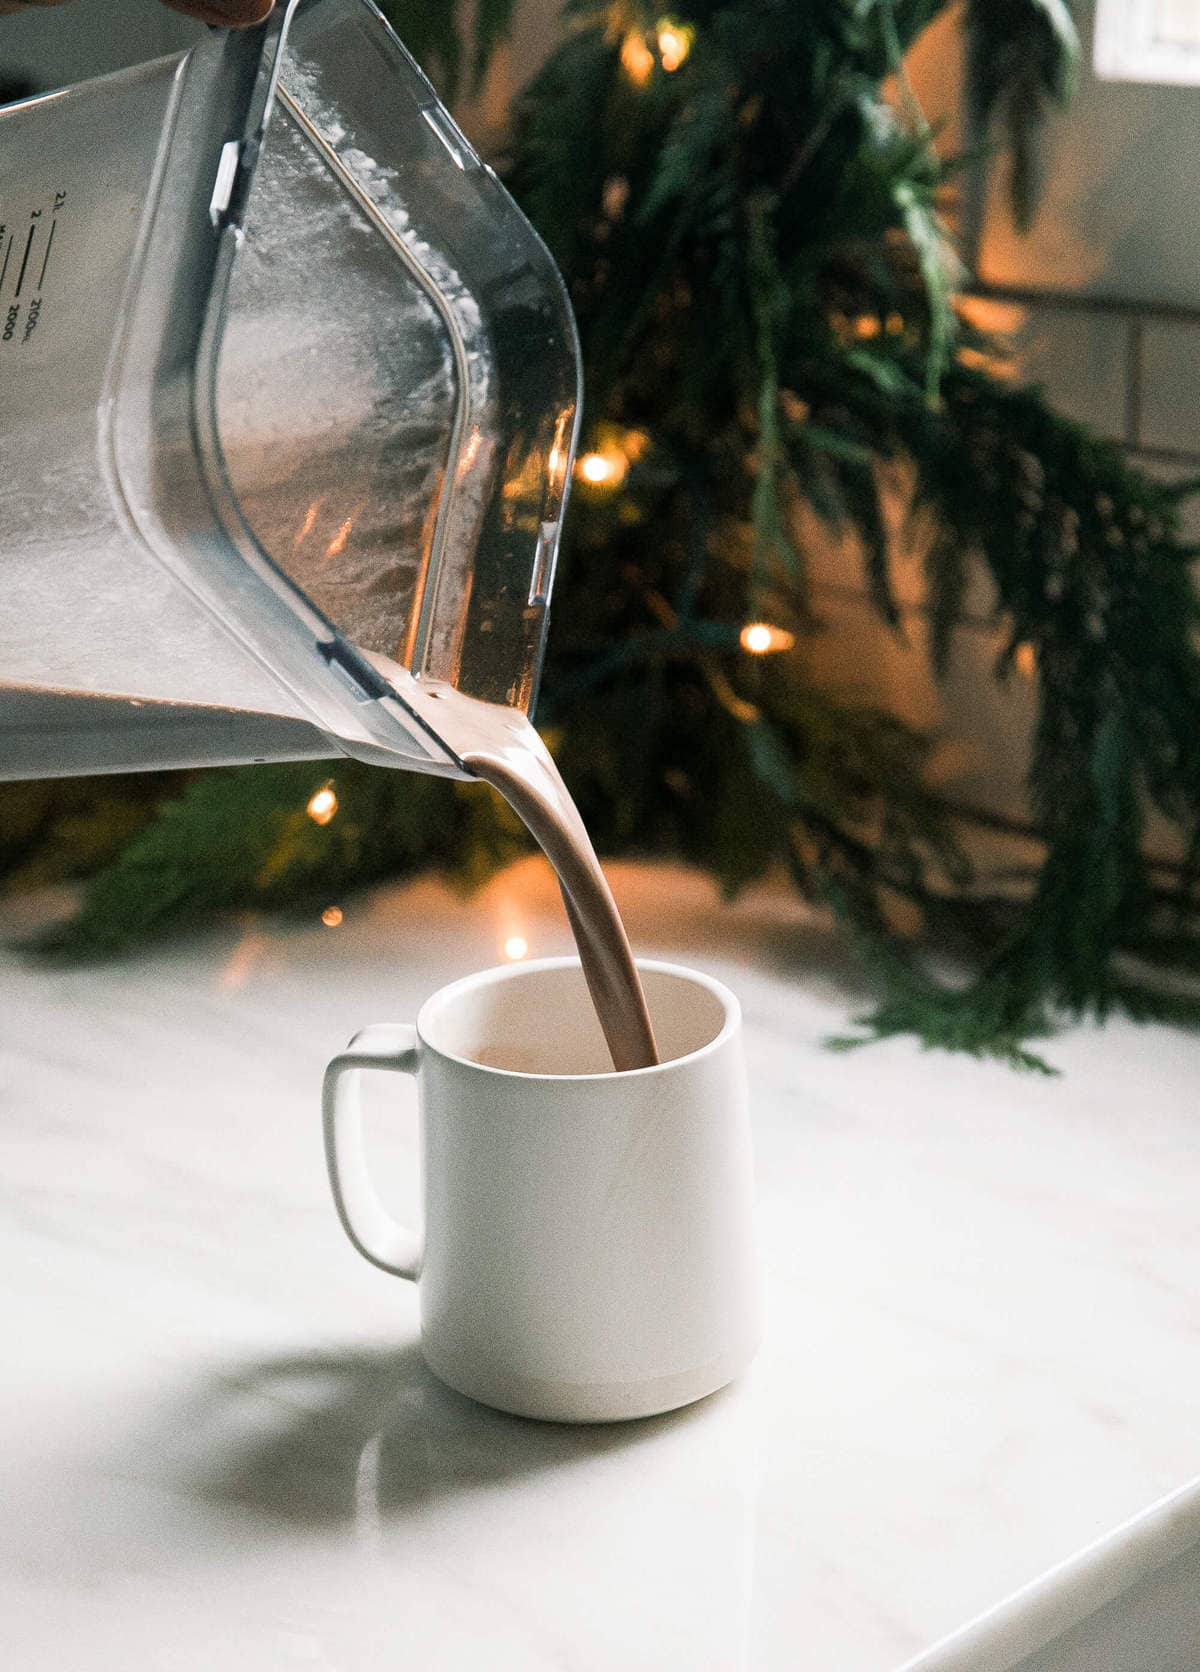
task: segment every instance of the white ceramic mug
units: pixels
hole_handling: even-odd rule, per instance
[[[662,1059],[655,1068],[613,1073],[577,959],[561,957],[489,970],[446,986],[424,1003],[415,1026],[382,1024],[361,1031],[327,1069],[324,1098],[326,1156],[337,1210],[352,1244],[377,1267],[419,1283],[423,1353],[432,1370],[461,1393],[510,1412],[559,1421],[612,1421],[665,1411],[701,1398],[733,1379],[754,1356],[759,1336],[758,1286],[752,1219],[752,1169],[739,1005],[728,989],[705,975],[665,963],[639,962]],[[357,1075],[366,1068],[416,1075],[421,1108],[424,1232],[399,1226],[380,1202],[366,1167]]]

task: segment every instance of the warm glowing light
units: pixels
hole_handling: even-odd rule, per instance
[[[965,323],[984,334],[1004,337],[1013,335],[1027,323],[1028,311],[1025,306],[995,299],[972,296],[957,296],[954,302],[956,312]]]
[[[627,205],[630,192],[630,182],[625,176],[615,175],[609,177],[605,182],[602,194],[602,205],[606,216],[614,221],[621,219]]]
[[[326,550],[326,557],[331,558],[341,555],[345,549],[354,525],[354,518],[350,517],[341,523],[337,533],[330,542]]]
[[[219,979],[222,987],[235,990],[243,987],[263,954],[269,950],[269,943],[266,937],[259,932],[250,932],[243,935],[235,947]]]
[[[622,65],[632,81],[638,86],[643,86],[649,79],[655,67],[655,57],[640,32],[631,31],[625,38],[622,44],[620,56]]]
[[[660,59],[664,70],[669,74],[678,69],[687,58],[691,48],[693,33],[690,27],[677,24],[667,19],[662,19],[657,26],[657,41]]]
[[[1012,382],[1019,376],[1020,370],[1018,363],[997,353],[964,345],[955,350],[958,363],[969,369],[981,371],[997,381]]]
[[[624,479],[628,466],[628,459],[620,450],[613,449],[602,452],[588,452],[579,459],[576,469],[581,479],[592,486],[615,487]]]
[[[323,500],[319,498],[309,506],[302,524],[294,538],[294,547],[299,548],[313,530]]]
[[[505,957],[511,961],[521,961],[527,957],[529,950],[528,942],[523,936],[515,934],[507,937],[503,948]]]
[[[793,391],[784,388],[779,391],[779,407],[785,418],[789,423],[802,424],[807,422],[811,414],[810,406],[798,397]]]
[[[795,642],[795,636],[790,631],[773,626],[767,623],[760,622],[748,624],[742,628],[738,639],[743,649],[752,654],[758,655],[782,651],[792,648]]]
[[[321,915],[321,922],[328,927],[338,927],[343,922],[344,914],[341,908],[335,905],[326,908]]]
[[[1034,645],[1026,641],[1018,644],[1014,652],[1014,664],[1019,674],[1024,678],[1030,681],[1034,680],[1037,674],[1037,657]]]
[[[317,824],[323,826],[331,821],[338,809],[338,799],[332,787],[327,785],[315,792],[308,802],[306,810],[309,817]]]

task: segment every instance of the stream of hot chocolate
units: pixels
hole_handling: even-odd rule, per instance
[[[589,989],[616,1070],[646,1067],[659,1061],[646,1002],[624,926],[603,871],[575,805],[552,763],[511,749],[463,757],[472,772],[498,790],[522,819],[555,869]]]
[[[645,997],[621,917],[583,821],[551,757],[531,723],[519,712],[469,698],[447,687],[438,687],[436,710],[421,709],[466,767],[504,796],[537,841],[556,872],[588,987],[616,1070],[654,1066],[659,1059]]]

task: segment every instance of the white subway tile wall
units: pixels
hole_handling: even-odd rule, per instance
[[[1092,310],[1066,309],[1049,305],[1034,305],[1021,308],[1022,319],[1011,337],[1020,380],[1042,386],[1050,400],[1067,416],[1086,424],[1113,440],[1126,440],[1130,399],[1130,376],[1133,324],[1128,318]]]
[[[1137,441],[1141,447],[1200,457],[1200,318],[1192,322],[1149,320],[1145,325],[1142,352],[1141,419]]]

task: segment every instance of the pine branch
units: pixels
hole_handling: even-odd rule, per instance
[[[513,855],[512,841],[496,833],[507,828],[504,812],[464,799],[446,780],[398,774],[343,761],[210,771],[196,775],[178,799],[165,802],[154,822],[140,832],[93,882],[79,915],[44,941],[44,949],[72,959],[111,954],[165,930],[237,909],[293,909],[343,898],[348,889],[454,856],[456,876],[477,880]],[[339,799],[335,818],[320,826],[305,811],[311,795],[329,784]]]
[[[460,12],[455,0],[379,0],[380,8],[410,52],[435,82],[444,100],[452,103],[462,90],[464,60],[469,57],[469,89],[473,94],[479,91],[498,48],[510,38],[517,0],[475,0],[473,29],[469,41],[464,39],[459,20]]]
[[[517,0],[476,0],[474,36],[472,47],[472,91],[478,93],[496,50],[510,39]]]
[[[1039,193],[1038,143],[1049,110],[1067,108],[1076,89],[1081,47],[1067,0],[968,0],[964,18],[967,42],[967,100],[978,133],[985,134],[995,125],[1001,127],[1010,156],[1009,193],[1011,209],[1018,228],[1025,231],[1033,221]]]
[[[758,438],[755,481],[751,504],[756,579],[766,580],[775,558],[792,579],[801,579],[801,558],[787,528],[782,499],[788,461],[781,434],[777,336],[790,301],[776,257],[772,199],[764,195],[753,198],[747,207],[748,231],[748,279],[754,320],[759,382],[757,398]]]
[[[453,0],[379,0],[381,10],[412,55],[435,83],[444,99],[452,103],[460,92],[464,49]]]

